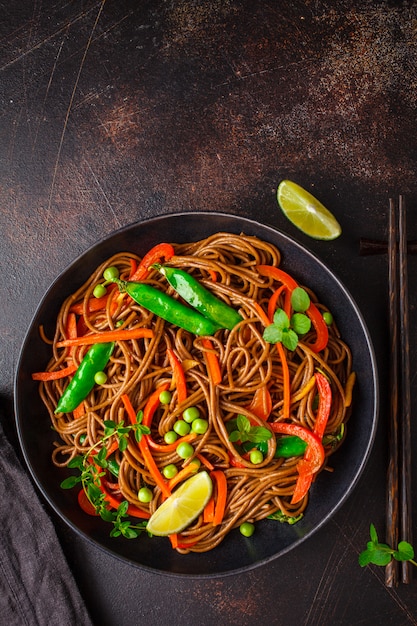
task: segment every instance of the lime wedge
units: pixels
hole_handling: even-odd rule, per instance
[[[209,475],[206,471],[201,471],[189,478],[178,487],[156,510],[150,518],[147,524],[147,529],[152,535],[161,536],[166,536],[180,532],[192,523],[204,509],[211,496],[213,488],[212,481]]]
[[[285,215],[291,222],[305,234],[313,238],[320,240],[332,240],[338,237],[341,233],[341,226],[331,212],[323,206],[323,204],[302,187],[291,181],[287,180],[283,180],[278,186],[277,195],[278,204]]]

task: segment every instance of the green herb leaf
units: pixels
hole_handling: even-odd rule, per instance
[[[289,350],[291,351],[295,350],[298,344],[298,337],[296,333],[292,330],[290,329],[288,330],[283,332],[282,338],[282,342],[285,347]]]
[[[60,487],[63,489],[70,489],[81,482],[81,476],[69,476],[61,482]]]
[[[276,326],[284,330],[284,329],[288,329],[290,325],[289,319],[287,315],[284,310],[283,310],[279,308],[274,312],[273,322]]]
[[[281,328],[277,327],[275,324],[271,324],[265,328],[263,335],[264,340],[270,343],[278,343],[282,341],[282,336],[283,332]]]
[[[291,304],[294,310],[298,312],[304,312],[309,308],[310,304],[310,299],[308,293],[304,289],[300,287],[296,287],[293,291],[291,295]]]
[[[310,330],[311,326],[311,321],[309,317],[302,313],[295,313],[291,318],[291,326],[295,332],[299,335],[304,335]]]
[[[401,561],[406,561],[410,560],[414,558],[414,550],[411,544],[405,541],[399,542],[397,551],[394,551],[393,556],[396,560]]]
[[[272,433],[268,429],[264,427],[252,426],[248,434],[248,440],[254,443],[262,443],[268,440],[272,437]]]

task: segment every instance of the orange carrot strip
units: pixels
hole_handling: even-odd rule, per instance
[[[199,452],[196,456],[206,468],[210,470],[214,470],[214,466],[212,464],[205,456],[200,453]]]
[[[167,353],[173,372],[173,379],[177,390],[178,398],[178,402],[181,403],[186,400],[188,394],[187,389],[186,381],[184,371],[182,365],[180,361],[172,349],[167,349]]]
[[[75,410],[74,408],[73,415],[74,419],[78,419],[84,415],[85,413],[85,405],[83,400],[76,408]]]
[[[116,287],[116,285],[110,285],[107,289],[107,293],[103,296],[99,298],[92,297],[88,300],[87,307],[87,312],[90,313],[105,309],[108,299],[112,294],[113,291]],[[84,302],[79,302],[74,304],[70,306],[70,311],[78,315],[82,315],[84,311]]]
[[[281,361],[283,376],[283,418],[287,420],[290,416],[291,390],[290,387],[290,379],[288,363],[286,356],[285,351],[281,342],[276,344],[277,348]]]
[[[184,480],[191,475],[196,473],[198,469],[197,465],[191,462],[183,468],[172,478],[168,482],[168,487],[172,490],[176,485]]]
[[[172,548],[175,549],[178,547],[178,534],[176,533],[169,535],[169,537],[171,544]]]
[[[212,523],[214,519],[215,505],[215,501],[213,496],[212,496],[204,509],[203,514],[203,522],[206,523]]]
[[[254,302],[254,307],[258,314],[262,322],[265,326],[269,326],[270,325],[270,321],[267,315],[258,302]]]
[[[208,272],[212,281],[213,282],[217,282],[217,273],[216,271],[212,269],[208,269]]]
[[[268,303],[268,316],[270,323],[273,323],[273,320],[274,314],[277,308],[277,302],[281,294],[286,287],[285,285],[282,285],[278,288],[277,288],[271,297]]]
[[[152,422],[153,416],[156,410],[159,406],[160,402],[159,398],[161,393],[169,388],[169,383],[164,383],[159,387],[155,390],[152,393],[149,397],[144,408],[142,424],[146,426],[150,427]]]
[[[72,364],[62,369],[46,372],[37,372],[32,374],[32,379],[38,381],[48,381],[57,380],[65,377],[70,375],[76,371],[78,367],[74,364]]]
[[[152,338],[154,334],[152,329],[141,327],[122,330],[113,330],[105,331],[71,339],[63,340],[56,343],[57,347],[79,346],[116,341],[144,338]]]
[[[163,494],[168,497],[171,493],[155,461],[149,448],[149,435],[142,435],[141,439],[138,445],[143,457],[144,463],[151,475]],[[136,413],[127,394],[123,394],[121,398],[132,424],[136,423]],[[151,395],[154,396],[155,392]],[[145,411],[144,416],[145,418]]]
[[[71,312],[68,314],[67,321],[67,325],[66,330],[68,338],[72,339],[76,337],[77,337],[78,333],[77,332],[77,322],[75,313]]]
[[[202,338],[201,343],[204,349],[204,356],[206,363],[208,374],[214,385],[220,384],[222,380],[222,376],[219,361],[216,353],[215,353],[213,345],[210,339],[206,338]]]
[[[266,421],[268,418],[272,410],[272,400],[268,389],[265,383],[255,391],[254,396],[250,405],[249,405],[248,409],[258,417]]]
[[[220,525],[223,519],[225,511],[227,496],[227,480],[225,475],[223,471],[219,470],[215,470],[209,475],[215,479],[217,487],[217,493],[215,509],[213,523],[214,526]]]

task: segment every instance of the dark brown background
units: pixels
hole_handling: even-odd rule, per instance
[[[224,211],[257,218],[286,232],[315,252],[343,281],[360,306],[374,342],[381,378],[381,411],[377,437],[369,463],[353,495],[324,528],[290,554],[246,574],[208,581],[186,581],[138,571],[89,545],[53,517],[67,557],[96,625],[173,624],[258,624],[261,620],[276,624],[332,625],[417,624],[417,576],[409,586],[386,590],[383,569],[358,567],[357,556],[365,546],[371,520],[384,535],[385,480],[387,463],[387,369],[388,365],[387,268],[385,257],[359,257],[359,237],[386,238],[388,197],[401,191],[407,195],[410,238],[417,238],[416,214],[417,5],[412,2],[214,0],[210,2],[131,0],[20,0],[14,3],[0,2],[0,227],[1,235],[0,396],[6,432],[17,447],[12,418],[13,378],[21,343],[37,304],[52,281],[82,252],[119,227],[155,215],[182,210]],[[344,228],[341,238],[333,242],[314,242],[295,229],[276,208],[275,191],[282,178],[291,178],[312,191],[335,213]],[[409,257],[412,339],[411,362],[416,361],[416,259]],[[413,367],[413,409],[417,384]],[[415,493],[417,468],[414,463],[413,488]]]

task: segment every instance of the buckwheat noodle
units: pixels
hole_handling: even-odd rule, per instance
[[[154,338],[118,341],[106,371],[108,377],[105,384],[95,386],[84,403],[85,413],[75,419],[72,413],[54,415],[54,409],[68,382],[68,378],[40,383],[40,392],[60,441],[56,443],[51,457],[55,466],[64,467],[75,456],[85,454],[103,439],[105,420],[128,422],[121,396],[127,393],[135,410],[143,409],[151,393],[163,383],[172,383],[172,371],[166,349],[172,349],[184,365],[188,395],[184,402],[178,404],[176,388],[172,390],[171,403],[158,408],[152,422],[152,437],[163,444],[163,437],[187,407],[194,406],[209,423],[208,431],[193,441],[195,452],[217,469],[223,470],[227,480],[227,501],[222,524],[204,523],[203,514],[183,532],[177,548],[179,552],[205,552],[217,546],[231,530],[246,521],[257,522],[280,510],[286,516],[295,517],[303,513],[309,500],[307,496],[296,504],[290,504],[298,474],[297,467],[300,457],[275,458],[275,437],[269,440],[268,449],[261,464],[253,465],[229,440],[227,423],[241,413],[260,426],[263,422],[249,408],[257,390],[266,384],[272,400],[272,409],[268,422],[283,420],[283,378],[281,362],[275,345],[265,342],[262,336],[264,325],[259,315],[259,305],[266,311],[270,297],[277,286],[272,279],[261,276],[255,267],[262,264],[279,266],[282,257],[276,246],[254,237],[224,233],[218,233],[198,242],[174,245],[176,255],[169,260],[169,265],[185,269],[220,298],[238,310],[244,320],[232,330],[218,330],[211,340],[220,362],[222,381],[217,386],[210,380],[201,339],[157,317],[114,289],[103,310],[91,311],[89,305],[94,287],[101,281],[105,267],[116,266],[122,279],[129,279],[132,264],[142,259],[130,251],[116,254],[99,266],[83,285],[63,303],[56,322],[56,330],[52,345],[53,356],[47,368],[49,372],[65,366],[70,355],[77,365],[89,347],[58,348],[56,343],[67,337],[68,315],[77,306],[86,333],[140,325],[154,329]],[[331,380],[333,402],[325,434],[337,434],[348,418],[350,402],[346,400],[346,384],[352,368],[351,354],[334,323],[330,326],[328,346],[318,355],[311,348],[315,333],[314,329],[302,338],[293,352],[285,350],[289,366],[291,386],[291,421],[312,429],[315,423],[317,388],[303,393],[317,368]],[[114,452],[120,468],[118,479],[109,479],[109,488],[116,497],[152,514],[162,501],[161,492],[146,467],[137,443],[132,435],[126,450]],[[152,451],[159,470],[173,462],[180,469],[192,461],[180,459],[176,452]],[[146,281],[176,297],[165,278],[153,270]],[[138,490],[145,485],[151,487],[154,497],[148,505],[138,501]],[[325,311],[311,290],[305,287],[318,308]],[[335,445],[325,445],[326,460],[335,449]],[[283,296],[276,306],[283,307]]]

